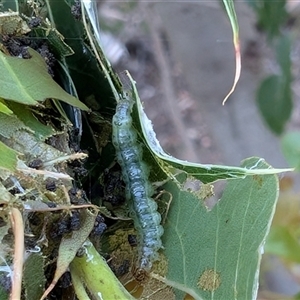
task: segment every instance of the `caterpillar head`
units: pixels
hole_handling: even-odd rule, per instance
[[[137,267],[137,268],[133,270],[133,275],[135,279],[139,284],[143,284],[147,282],[149,279],[149,272],[148,272],[144,269]]]

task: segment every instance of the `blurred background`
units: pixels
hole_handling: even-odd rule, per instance
[[[102,42],[107,56],[115,69],[121,74],[127,68],[135,80],[148,117],[152,120],[158,139],[165,151],[178,158],[195,162],[238,166],[243,159],[253,156],[260,156],[277,169],[292,166],[300,170],[300,66],[299,53],[300,1],[274,1],[262,0],[234,1],[240,28],[240,36],[242,60],[242,71],[240,80],[234,93],[223,107],[222,102],[232,85],[234,77],[235,61],[231,27],[221,1],[153,1],[99,1],[98,6]],[[299,173],[295,172],[280,176],[280,198],[270,235],[266,245],[261,271],[259,299],[300,299],[300,254]]]

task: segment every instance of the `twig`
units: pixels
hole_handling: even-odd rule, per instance
[[[96,210],[97,212],[99,209],[99,207],[95,205],[91,204],[73,205],[62,205],[55,207],[46,207],[48,208],[40,207],[30,207],[30,205],[26,204],[28,205],[23,208],[27,211],[34,212],[44,212],[64,210],[68,210],[86,208],[92,208]]]
[[[22,276],[23,270],[23,266],[24,244],[24,226],[22,216],[20,211],[16,208],[12,208],[10,217],[12,225],[15,243],[14,244],[14,252],[13,269],[12,288],[10,296],[10,300],[16,300],[21,299]]]

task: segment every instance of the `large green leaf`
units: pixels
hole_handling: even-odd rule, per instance
[[[209,211],[205,206],[202,199],[187,191],[180,190],[177,185],[171,182],[165,185],[165,189],[172,193],[173,198],[165,226],[165,231],[163,236],[164,252],[168,259],[168,273],[165,279],[166,283],[178,289],[190,294],[196,299],[239,299],[244,300],[256,298],[259,267],[264,244],[273,216],[278,195],[278,180],[276,175],[255,175],[249,177],[228,182],[221,198],[217,204]],[[244,161],[241,166],[249,169],[255,166],[259,168],[269,168],[268,164],[257,158],[252,158]]]
[[[33,56],[29,59],[22,59],[6,55],[0,51],[0,70],[1,68],[0,78],[1,84],[0,97],[8,100],[12,100],[23,104],[32,105],[37,105],[39,101],[43,101],[47,98],[51,98],[60,100],[84,110],[89,110],[86,106],[77,99],[67,93],[55,82],[47,71],[47,68],[45,62],[39,54],[30,48],[29,53]]]

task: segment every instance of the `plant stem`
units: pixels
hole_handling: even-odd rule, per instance
[[[76,268],[72,267],[71,268],[71,274],[73,286],[77,297],[80,300],[90,300],[90,298],[87,293],[83,284],[81,276],[78,274],[78,270]]]
[[[116,277],[109,267],[106,262],[99,254],[94,247],[91,242],[85,242],[85,254],[81,257],[75,257],[70,266],[71,276],[80,276],[84,282],[84,284],[89,291],[92,296],[96,299],[107,300],[114,299],[133,300],[134,298],[123,286]]]
[[[21,299],[22,276],[23,270],[24,243],[24,226],[22,216],[20,211],[16,208],[12,208],[10,216],[13,230],[14,238],[15,236],[14,252],[13,269],[12,288],[10,296],[10,300],[16,300]]]

